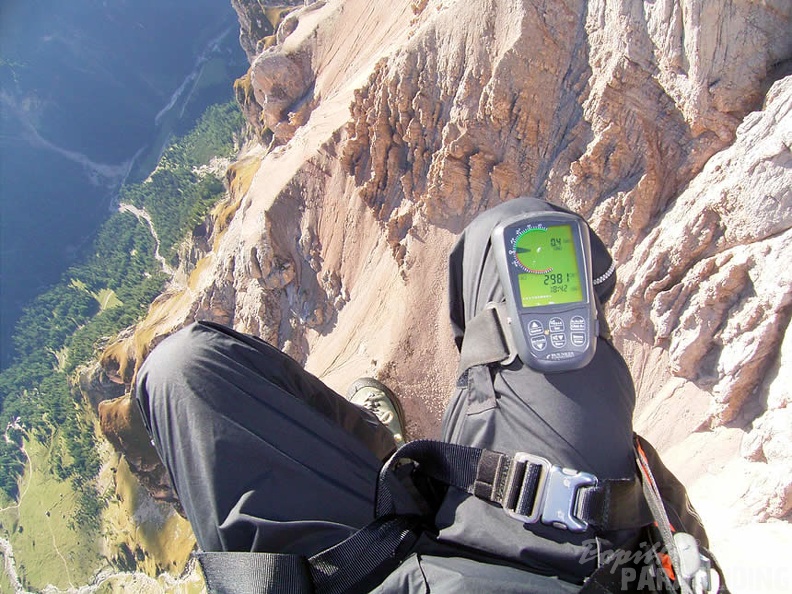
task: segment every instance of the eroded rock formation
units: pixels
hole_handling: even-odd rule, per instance
[[[102,431],[116,450],[123,452],[129,467],[138,478],[142,484],[156,500],[174,503],[178,511],[182,513],[169,479],[168,474],[151,444],[135,402],[127,397],[100,403],[99,410]]]
[[[630,363],[641,396],[636,426],[666,452],[672,465],[691,486],[695,502],[719,523],[724,540],[743,522],[788,518],[792,508],[791,349],[787,336],[792,306],[792,270],[787,263],[792,239],[792,78],[787,71],[792,52],[792,6],[785,0],[722,3],[709,0],[527,2],[522,0],[400,0],[388,3],[339,0],[316,3],[291,13],[276,35],[276,43],[252,56],[245,100],[255,126],[269,128],[275,141],[237,164],[232,180],[251,159],[260,165],[248,183],[232,188],[232,212],[206,242],[213,247],[184,284],[161,298],[131,339],[113,346],[104,360],[127,382],[155,340],[195,319],[217,319],[276,343],[340,391],[360,374],[376,374],[403,395],[413,437],[434,433],[457,365],[445,312],[445,257],[457,234],[481,209],[526,193],[567,205],[586,216],[614,251],[620,280],[608,314],[617,342]],[[244,22],[247,3],[234,3]],[[788,523],[780,534],[792,541]]]

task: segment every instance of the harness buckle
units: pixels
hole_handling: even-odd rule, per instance
[[[502,504],[504,509],[509,516],[526,523],[536,523],[541,516],[548,474],[552,464],[545,458],[523,452],[518,452],[513,455],[511,464],[506,480],[506,491],[507,495]],[[529,510],[531,513],[522,513]]]
[[[573,532],[584,532],[588,527],[588,523],[582,520],[576,516],[578,491],[581,487],[597,485],[598,479],[592,474],[575,470],[553,466],[550,470],[547,493],[542,512],[542,522],[560,528],[568,529]]]
[[[590,524],[576,516],[578,494],[578,490],[583,487],[596,485],[599,481],[595,475],[588,473],[552,465],[547,459],[519,451],[513,457],[507,480],[506,493],[516,493],[503,503],[507,515],[526,523],[535,523],[540,520],[544,524],[550,525],[560,529],[567,529],[573,532],[584,532]],[[525,500],[532,496],[532,501]]]

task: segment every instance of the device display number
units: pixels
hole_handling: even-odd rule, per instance
[[[571,282],[575,279],[576,275],[571,273],[551,273],[549,274],[545,274],[543,283],[545,286],[562,285]]]

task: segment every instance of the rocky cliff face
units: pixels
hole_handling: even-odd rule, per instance
[[[268,130],[269,147],[254,147],[229,171],[230,197],[215,213],[210,250],[185,282],[158,300],[134,336],[108,349],[105,368],[127,383],[152,343],[193,319],[216,319],[276,343],[339,391],[361,374],[376,374],[403,395],[412,435],[430,435],[436,430],[457,362],[445,313],[445,257],[456,235],[481,209],[529,193],[580,211],[613,249],[620,281],[608,315],[617,343],[628,358],[641,396],[636,426],[665,452],[670,464],[687,483],[728,563],[769,564],[767,558],[739,558],[728,546],[747,538],[792,541],[792,419],[789,408],[792,348],[786,336],[792,310],[792,271],[787,263],[792,239],[792,76],[788,76],[792,47],[792,7],[787,0],[724,3],[707,0],[530,2],[518,0],[399,0],[388,3],[334,0],[313,3],[288,15],[271,46],[245,44],[252,62],[244,93],[256,127]],[[243,23],[261,3],[233,2]]]

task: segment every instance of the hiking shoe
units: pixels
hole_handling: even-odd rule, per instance
[[[381,423],[386,426],[393,435],[397,447],[403,446],[406,441],[404,426],[404,414],[398,399],[390,389],[375,379],[366,377],[356,380],[350,387],[347,394],[347,399],[351,402],[374,413]]]

